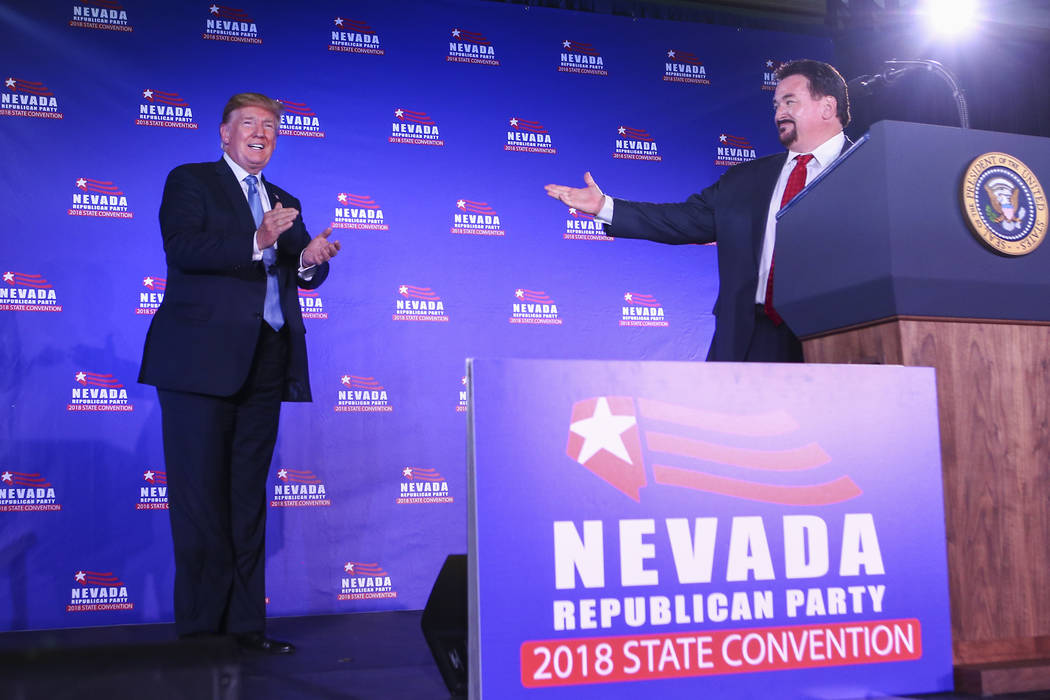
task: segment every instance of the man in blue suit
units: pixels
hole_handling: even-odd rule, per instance
[[[802,362],[802,345],[772,307],[772,284],[777,211],[850,145],[842,131],[850,119],[845,80],[831,65],[810,59],[785,63],[777,72],[778,84],[774,93],[774,118],[781,142],[789,151],[733,166],[715,183],[681,203],[656,204],[613,199],[603,194],[589,173],[584,174],[586,188],[547,185],[547,194],[574,208],[596,216],[610,236],[644,239],[673,244],[717,242],[720,290],[713,311],[717,323],[707,360],[774,362]]]
[[[328,260],[339,252],[340,243],[328,241],[331,227],[311,240],[300,215],[298,200],[261,176],[274,151],[282,104],[255,92],[232,96],[224,110],[220,133],[224,155],[218,162],[182,164],[168,175],[159,212],[167,266],[167,289],[147,335],[138,381],[156,386],[161,407],[170,517],[176,565],[174,600],[176,631],[180,637],[232,634],[243,648],[270,653],[290,653],[294,646],[265,636],[265,561],[266,479],[275,445],[281,401],[311,401],[304,328],[296,287],[316,288],[328,277]]]

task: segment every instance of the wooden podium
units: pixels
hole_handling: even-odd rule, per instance
[[[775,306],[802,340],[806,362],[903,364],[935,367],[937,374],[956,689],[985,694],[1050,689],[1050,243],[1018,258],[994,253],[969,230],[960,198],[964,173],[976,156],[998,151],[1021,159],[1045,187],[1050,185],[1050,139],[896,122],[874,124],[865,141],[794,201],[778,223]]]

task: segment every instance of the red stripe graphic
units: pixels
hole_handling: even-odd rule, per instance
[[[284,107],[286,112],[299,116],[317,116],[305,103],[301,103],[278,99],[277,101],[281,103]]]
[[[777,484],[710,473],[708,465],[715,464],[760,473],[758,478],[817,470],[831,463],[833,459],[815,441],[784,449],[767,449],[700,440],[686,434],[691,430],[701,430],[735,436],[766,438],[791,434],[801,427],[787,412],[778,411],[749,415],[738,415],[709,411],[641,398],[637,399],[637,413],[630,397],[599,397],[576,402],[573,406],[566,452],[573,459],[634,500],[640,501],[640,488],[648,482],[637,419],[668,424],[664,431],[645,429],[645,442],[654,483],[766,503],[806,506],[828,505],[856,498],[863,492],[849,476],[840,474],[829,480],[799,484]],[[653,453],[672,455],[685,462],[678,467],[653,462]],[[811,479],[828,478],[820,473],[814,473]]]
[[[497,213],[492,207],[485,202],[481,202],[465,199],[458,199],[456,207],[467,212],[490,215],[496,215]]]
[[[365,22],[341,17],[338,17],[334,20],[336,25],[348,30],[359,33],[374,35],[378,33]]]
[[[387,572],[375,562],[371,563],[366,563],[351,561],[344,564],[344,571],[357,575],[383,577],[388,576]]]
[[[515,297],[521,300],[534,303],[555,303],[545,291],[538,291],[520,288],[515,291]]]
[[[31,287],[41,289],[51,289],[52,285],[41,275],[37,274],[29,274],[9,271],[4,273],[3,277],[3,281],[12,286],[20,286]]]
[[[166,473],[165,471],[151,470],[147,470],[143,476],[144,480],[158,486],[163,486],[167,485]]]
[[[413,467],[407,469],[411,472],[405,475],[406,479],[431,482],[441,482],[445,480],[440,473],[435,469],[431,468],[425,468]]]
[[[350,193],[338,193],[337,200],[342,204],[346,204],[356,208],[375,209],[380,209],[379,205],[375,202],[373,198],[367,195],[357,195]]]
[[[231,20],[251,23],[252,20],[245,10],[240,9],[214,5],[210,6],[209,11],[221,19],[227,19]]]
[[[399,108],[395,110],[395,117],[403,121],[427,125],[432,125],[435,123],[432,118],[428,116],[426,112],[421,112]]]
[[[319,293],[315,290],[310,290],[299,288],[298,293],[299,297],[307,297],[311,298],[320,297]]]
[[[383,390],[384,387],[373,377],[364,377],[353,375],[345,375],[341,379],[341,383],[349,388],[354,389]]]
[[[426,300],[440,300],[440,297],[428,287],[421,287],[410,285],[399,285],[399,294],[408,298]]]
[[[588,43],[567,40],[562,42],[562,48],[565,50],[577,53],[593,56],[598,56],[599,52],[595,49],[593,45]]]
[[[650,142],[654,140],[645,129],[638,129],[624,126],[620,126],[618,130],[618,135],[627,138],[635,140],[648,141]]]
[[[579,218],[587,220],[594,220],[594,216],[590,214],[583,212],[579,211],[575,208],[569,208],[569,214],[575,218]]]
[[[45,97],[50,97],[54,95],[42,82],[22,80],[9,77],[5,82],[5,86],[13,92],[30,94]]]
[[[452,30],[452,37],[457,39],[462,42],[473,43],[483,45],[492,45],[482,34],[456,28]]]
[[[156,292],[163,292],[166,288],[166,278],[162,278],[155,276],[148,276],[143,279],[143,286],[148,288]]]
[[[812,485],[794,486],[775,485],[734,479],[680,468],[653,464],[654,481],[663,485],[676,486],[748,500],[784,505],[807,506],[828,505],[854,499],[863,492],[847,475],[831,481]]]
[[[75,575],[74,580],[83,586],[92,585],[117,586],[123,585],[120,579],[111,572],[97,572],[80,570]]]
[[[623,299],[632,305],[650,307],[660,307],[661,305],[654,296],[635,292],[626,292]]]
[[[158,103],[170,106],[187,107],[189,103],[184,98],[180,97],[178,93],[173,93],[155,90],[151,89],[143,90],[143,98],[151,102]]]
[[[697,56],[689,52],[671,49],[667,54],[667,58],[672,61],[681,63],[685,63],[698,66],[703,65]]]
[[[515,130],[536,133],[549,133],[547,129],[538,121],[527,120],[515,117],[510,120],[510,124]]]
[[[282,468],[278,473],[278,478],[285,482],[311,484],[321,484],[322,480],[309,470],[297,470]]]
[[[734,147],[746,148],[750,148],[751,145],[748,139],[744,137],[736,136],[724,133],[720,135],[719,140],[721,142]]]
[[[8,471],[4,471],[0,476],[0,483],[8,485],[23,486],[41,488],[53,486],[49,481],[38,473],[25,473]]]
[[[111,374],[102,374],[91,372],[80,371],[75,374],[75,381],[81,385],[90,386],[95,386],[107,388],[123,388],[123,384]]]
[[[79,178],[74,182],[77,188],[85,191],[117,196],[125,194],[111,181],[102,181],[86,178]]]
[[[124,8],[121,5],[113,0],[80,0],[81,4],[105,8],[115,10],[120,10]]]

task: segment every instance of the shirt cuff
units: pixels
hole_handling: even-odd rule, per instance
[[[252,261],[258,261],[262,260],[262,252],[258,245],[257,235],[259,234],[257,230],[253,235],[253,248]]]
[[[613,198],[607,195],[603,195],[604,198],[602,206],[598,213],[595,215],[595,219],[604,224],[612,224],[614,207],[613,202]]]
[[[300,258],[298,272],[298,276],[305,281],[311,281],[317,271],[317,265],[307,266],[303,266],[303,252],[300,253]]]

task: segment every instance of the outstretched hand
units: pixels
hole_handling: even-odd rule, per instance
[[[559,200],[570,207],[591,215],[598,214],[604,202],[604,195],[588,171],[583,175],[586,187],[582,188],[577,188],[561,185],[549,184],[544,187],[548,195]]]
[[[341,249],[341,245],[339,241],[328,241],[328,238],[332,232],[332,228],[329,227],[312,239],[303,251],[302,260],[304,268],[322,264],[338,254]]]

